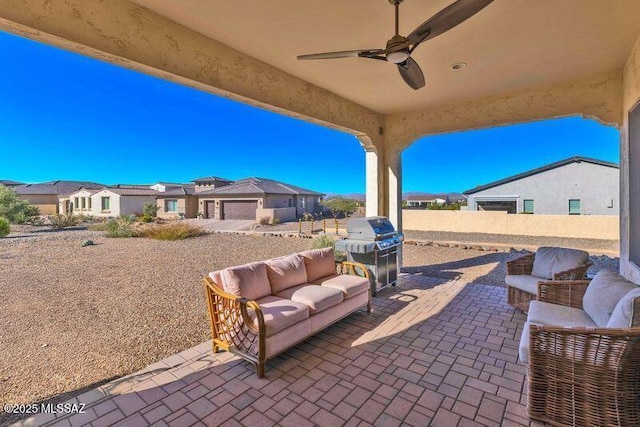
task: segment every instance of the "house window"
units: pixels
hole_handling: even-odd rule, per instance
[[[166,200],[165,201],[165,212],[177,212],[177,199],[168,199]]]
[[[304,209],[305,209],[306,205],[306,199],[307,198],[303,197],[299,200],[301,200],[301,208]]]
[[[292,200],[290,197],[288,200],[288,206],[291,207],[292,207]]]
[[[110,209],[110,197],[102,197],[101,200],[101,210],[104,211],[109,211]]]
[[[75,209],[80,209],[79,198],[80,197],[75,197],[74,200],[74,206],[77,208]]]
[[[523,213],[533,214],[534,212],[534,200],[530,199],[526,199],[524,200],[523,201]]]
[[[86,209],[86,199],[87,198],[83,197],[81,199],[81,209]]]
[[[87,208],[90,210],[92,207],[92,200],[89,196],[87,199]]]
[[[572,215],[580,215],[581,213],[581,200],[579,199],[570,199],[569,202],[569,214]]]

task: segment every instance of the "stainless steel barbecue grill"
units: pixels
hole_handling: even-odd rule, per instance
[[[375,297],[378,291],[390,285],[395,286],[397,280],[398,258],[398,252],[401,247],[404,235],[397,232],[391,223],[386,217],[377,216],[351,219],[347,224],[348,239],[336,241],[336,250],[346,252],[348,260],[365,264],[369,270],[372,280],[372,292]]]

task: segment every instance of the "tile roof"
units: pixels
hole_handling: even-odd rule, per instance
[[[165,197],[178,196],[191,195],[195,194],[195,187],[167,187],[165,191],[157,193],[157,197]]]
[[[160,193],[148,187],[141,187],[132,186],[128,187],[106,187],[102,189],[119,195],[134,196],[155,196],[162,193]]]
[[[501,185],[511,182],[547,171],[573,163],[589,163],[614,168],[619,168],[618,164],[611,162],[604,161],[596,159],[579,156],[576,156],[566,159],[540,167],[515,175],[496,181],[483,185],[478,186],[463,192],[464,195],[472,194]]]
[[[95,189],[104,187],[104,185],[93,182],[73,181],[65,181],[60,180],[56,181],[51,181],[42,183],[18,185],[12,188],[20,195],[58,195],[69,194],[77,191],[82,188]]]
[[[195,183],[200,182],[210,182],[215,181],[228,182],[232,182],[234,181],[230,180],[220,177],[214,176],[208,176],[206,177],[198,178],[191,181]]]
[[[225,186],[200,192],[199,195],[226,195],[249,194],[262,194],[307,195],[313,195],[322,196],[324,193],[321,193],[273,180],[264,178],[251,177],[242,179]]]

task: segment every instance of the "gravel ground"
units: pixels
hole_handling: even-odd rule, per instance
[[[46,233],[40,228],[17,227],[8,239],[0,239],[0,286],[4,299],[3,308],[0,312],[0,346],[2,353],[0,364],[0,400],[4,403],[28,403],[46,399],[55,402],[65,400],[86,387],[94,387],[106,381],[138,370],[149,364],[209,339],[209,327],[201,281],[204,274],[216,269],[304,250],[310,245],[307,239],[228,234],[209,234],[184,241],[166,242],[147,239],[108,239],[103,233],[77,229]],[[405,272],[490,284],[504,285],[505,263],[520,254],[445,247],[406,245],[404,251]],[[601,258],[596,268],[617,268],[617,260]],[[80,247],[81,240],[93,239],[96,246]]]

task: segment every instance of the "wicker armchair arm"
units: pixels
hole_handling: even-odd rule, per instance
[[[593,264],[590,260],[588,262],[580,266],[560,272],[554,274],[553,280],[580,280],[584,278],[588,270]]]
[[[507,261],[507,275],[531,275],[535,254],[531,253],[511,261]]]
[[[542,281],[538,282],[538,300],[544,302],[578,308],[582,308],[583,298],[590,280],[557,280],[555,281]]]
[[[369,279],[370,275],[368,270],[366,266],[360,263],[348,261],[336,261],[336,269],[339,274],[348,274],[355,275]]]
[[[266,327],[263,313],[258,303],[226,292],[210,278],[206,277],[204,281],[211,321],[213,343],[228,351],[232,346],[240,351],[249,352],[253,354],[258,352],[259,342],[264,340]],[[251,311],[255,316],[250,316]]]

